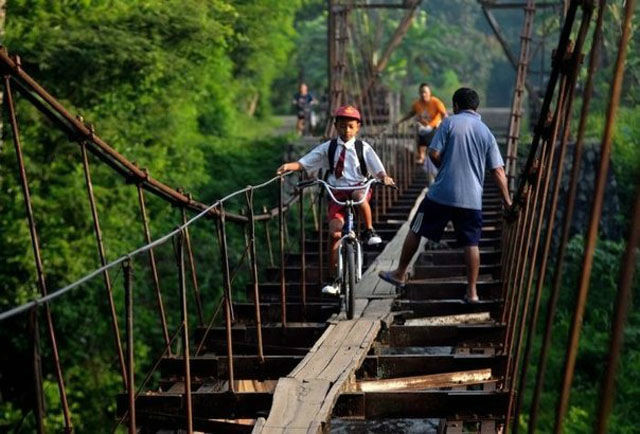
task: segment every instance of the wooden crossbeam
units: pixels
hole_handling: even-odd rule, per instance
[[[480,384],[492,379],[492,374],[491,369],[479,369],[470,371],[452,372],[417,376],[359,381],[351,384],[350,391],[375,392],[406,391],[433,388],[450,387],[464,385]]]

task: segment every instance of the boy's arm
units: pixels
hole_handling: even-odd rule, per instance
[[[317,146],[297,161],[286,163],[279,167],[276,172],[279,175],[287,171],[294,171],[307,170],[308,172],[312,172],[321,168],[325,168],[328,164],[327,157],[327,153],[330,142],[330,140]]]
[[[376,173],[376,178],[381,181],[386,185],[395,185],[395,184],[394,180],[383,171]]]
[[[303,167],[300,163],[296,161],[296,162],[285,163],[278,168],[276,172],[277,175],[281,175],[286,172],[291,171],[299,171],[303,169]]]
[[[395,185],[394,181],[391,177],[387,175],[386,171],[380,159],[373,149],[368,143],[363,150],[365,160],[370,173],[373,173],[377,179],[381,181],[386,185]]]

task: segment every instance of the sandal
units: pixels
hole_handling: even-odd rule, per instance
[[[397,288],[402,289],[405,287],[406,283],[396,279],[392,276],[390,271],[380,271],[378,274],[379,278],[393,285]]]

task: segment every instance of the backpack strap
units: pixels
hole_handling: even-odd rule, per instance
[[[337,148],[337,139],[332,139],[330,142],[328,152],[329,170],[328,168],[327,175],[333,173],[334,169],[335,157],[335,152]]]
[[[363,147],[363,142],[358,139],[355,142],[355,147],[357,156],[360,166],[360,171],[363,177],[368,177],[368,170],[364,156]],[[329,145],[328,153],[329,169],[327,175],[334,172],[335,165],[335,154],[337,147],[337,139],[332,139]]]
[[[368,177],[368,170],[364,156],[363,147],[363,143],[361,140],[357,139],[355,142],[355,147],[360,166],[360,171],[363,177]]]

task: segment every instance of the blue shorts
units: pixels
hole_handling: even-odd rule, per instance
[[[418,210],[411,224],[411,230],[415,233],[431,240],[435,242],[439,242],[446,226],[449,221],[453,222],[458,244],[463,247],[470,246],[478,246],[482,228],[482,211],[473,209],[462,208],[445,205],[435,202],[425,197],[420,205]]]

